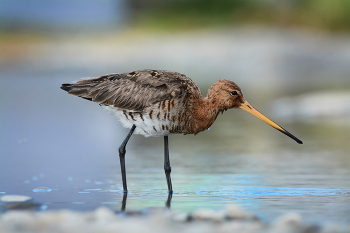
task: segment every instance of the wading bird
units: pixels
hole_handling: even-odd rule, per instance
[[[234,82],[227,80],[220,80],[213,84],[208,91],[208,95],[203,98],[199,87],[188,77],[180,73],[161,70],[141,70],[128,73],[110,74],[85,80],[79,81],[73,84],[62,84],[61,88],[70,94],[76,96],[95,102],[116,116],[126,128],[131,129],[119,148],[119,153],[123,185],[124,193],[127,193],[127,187],[125,165],[126,144],[133,133],[142,135],[146,137],[153,136],[164,136],[164,167],[169,193],[173,193],[170,174],[171,170],[169,158],[168,135],[176,133],[179,134],[196,134],[209,128],[217,118],[218,114],[232,108],[240,108],[250,113],[301,144],[302,141],[263,115],[249,104],[245,99],[240,88]]]

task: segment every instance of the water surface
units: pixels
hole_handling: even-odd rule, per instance
[[[347,150],[348,144],[340,144],[337,135],[330,137],[322,129],[328,125],[305,125],[301,122],[293,124],[286,123],[282,125],[304,141],[304,145],[299,145],[292,140],[241,110],[231,110],[220,116],[211,129],[196,136],[170,135],[170,155],[174,193],[171,205],[171,209],[186,212],[191,212],[199,208],[220,209],[229,204],[238,204],[243,208],[252,212],[265,221],[271,221],[285,212],[299,212],[308,222],[318,222],[331,221],[344,223],[349,220],[350,212],[350,164],[348,155],[342,147]],[[0,189],[1,194],[17,194],[31,196],[51,209],[91,210],[103,205],[118,211],[121,207],[122,195],[121,178],[117,151],[120,144],[127,133],[116,120],[93,103],[67,95],[58,88],[62,79],[13,78],[1,80],[1,166]],[[127,147],[126,162],[129,193],[126,205],[126,210],[140,210],[153,207],[163,207],[167,198],[166,182],[163,167],[163,138],[144,138],[135,134],[131,139]],[[48,187],[50,191],[44,189],[34,190],[41,187]],[[333,127],[333,134],[337,134],[336,128]]]
[[[197,135],[171,135],[169,139],[174,193],[170,208],[176,211],[189,212],[204,208],[219,210],[230,204],[236,204],[252,212],[264,221],[269,222],[287,212],[299,212],[307,222],[316,223],[330,222],[345,223],[350,221],[350,129],[349,124],[335,124],[325,121],[287,121],[275,118],[276,122],[305,142],[300,145],[256,118],[241,110],[230,110],[219,116],[212,128]],[[100,206],[106,206],[114,210],[121,210],[123,196],[119,163],[118,148],[128,132],[118,121],[94,103],[68,95],[59,88],[62,83],[93,75],[103,74],[112,68],[102,71],[102,67],[77,58],[70,67],[54,53],[46,62],[42,60],[11,66],[3,65],[0,71],[0,195],[13,194],[30,196],[44,205],[47,210],[59,209],[92,210]],[[163,165],[163,138],[146,138],[136,135],[131,138],[127,147],[126,164],[129,192],[125,210],[143,210],[155,207],[164,207],[168,197]],[[306,89],[305,85],[297,89],[294,81],[289,81],[293,83],[293,89],[284,88],[288,94],[266,86],[256,89],[256,85],[244,85],[244,93],[249,102],[266,115],[274,119],[271,107],[272,100]],[[113,72],[117,72],[133,65],[139,68],[166,67],[149,63],[148,51],[152,51],[151,46],[146,48],[147,56],[139,56],[136,64],[129,59],[101,60],[113,64]],[[191,77],[200,85],[204,93],[206,82],[215,79],[211,76],[203,76],[204,70],[199,70],[200,75]],[[265,76],[273,77],[274,67],[264,66]],[[254,67],[254,60],[246,59],[241,62],[249,62],[249,67]],[[107,53],[100,58],[113,59]],[[232,66],[220,60],[221,66]],[[232,78],[222,75],[216,78]],[[265,56],[265,48],[260,56]]]

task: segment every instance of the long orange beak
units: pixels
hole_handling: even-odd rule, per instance
[[[244,110],[260,119],[276,129],[281,132],[293,139],[294,139],[297,143],[302,144],[304,143],[286,130],[272,121],[262,114],[251,105],[250,105],[248,101],[245,100],[245,101],[239,108]]]

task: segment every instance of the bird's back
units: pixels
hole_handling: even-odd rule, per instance
[[[188,77],[180,73],[160,70],[141,70],[128,73],[111,74],[89,79],[79,81],[73,84],[63,84],[61,88],[71,94],[98,103],[107,110],[113,113],[122,123],[125,127],[130,128],[134,123],[136,127],[135,133],[146,136],[157,136],[166,135],[170,133],[192,133],[186,131],[186,125],[190,119],[189,110],[192,106],[195,99],[202,98],[200,90],[196,84]]]

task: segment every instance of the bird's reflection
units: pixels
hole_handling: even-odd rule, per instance
[[[121,212],[124,212],[126,207],[127,195],[127,193],[124,193],[123,196],[121,210]],[[165,203],[166,208],[170,209],[171,205],[172,196],[172,192],[169,192],[168,195],[167,201]]]

